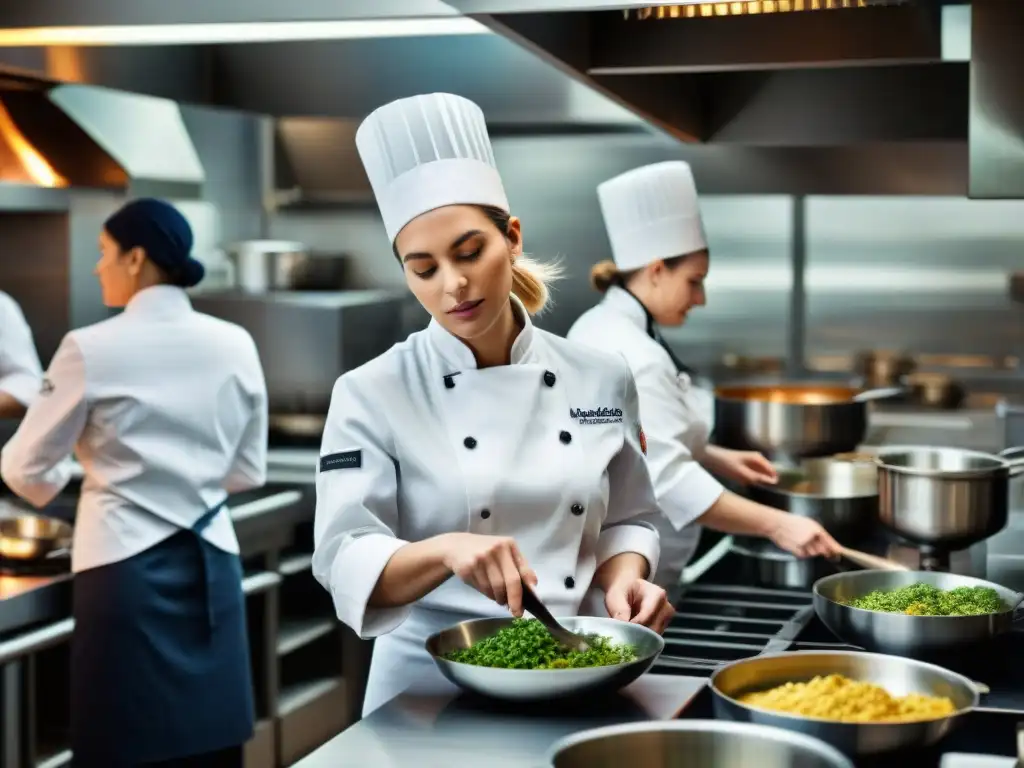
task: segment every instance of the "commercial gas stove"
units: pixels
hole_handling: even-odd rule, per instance
[[[654,673],[709,677],[720,665],[762,654],[809,650],[863,650],[839,641],[815,615],[810,589],[766,588],[750,583],[742,556],[730,551],[685,590],[676,604],[677,613],[665,634],[666,648],[652,669]],[[980,653],[960,653],[957,658],[940,659],[935,662],[988,686],[991,692],[982,697],[982,706],[965,716],[962,723],[948,738],[931,750],[916,750],[912,755],[896,753],[869,761],[873,768],[913,765],[923,768],[938,768],[942,753],[956,752],[1015,757],[1017,724],[1024,721],[1024,631],[1013,631],[995,640]],[[681,714],[684,719],[713,717],[711,693],[705,688]]]

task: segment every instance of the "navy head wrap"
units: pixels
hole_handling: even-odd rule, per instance
[[[166,273],[171,283],[184,288],[195,286],[203,279],[205,272],[203,265],[192,257],[193,235],[188,221],[175,207],[164,201],[151,198],[141,198],[128,203],[108,218],[104,225],[106,231],[124,251],[137,247],[144,249],[146,256]]]

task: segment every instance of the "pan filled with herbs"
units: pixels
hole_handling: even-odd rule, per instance
[[[867,570],[840,573],[817,580],[812,591],[815,611],[826,626],[841,640],[868,650],[917,658],[931,658],[981,644],[1010,629],[1024,595],[986,580],[944,572]]]
[[[589,647],[584,650],[571,649],[554,638],[539,620],[528,618],[488,618],[465,621],[431,636],[426,643],[427,650],[444,675],[463,689],[493,698],[514,701],[536,701],[614,692],[633,681],[650,668],[664,647],[664,639],[652,630],[640,625],[600,617],[572,617],[557,619],[567,630],[584,636]]]

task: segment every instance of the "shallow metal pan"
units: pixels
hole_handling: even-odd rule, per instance
[[[613,693],[632,682],[651,667],[664,648],[664,639],[652,630],[640,625],[602,617],[556,617],[559,623],[572,632],[603,635],[618,643],[628,643],[636,649],[637,660],[624,664],[596,667],[548,670],[520,670],[493,668],[449,661],[441,657],[454,650],[464,649],[510,625],[513,618],[487,618],[464,621],[430,636],[426,642],[426,649],[444,676],[462,689],[495,699],[525,702]]]
[[[73,529],[71,525],[61,520],[42,515],[22,513],[0,516],[0,559],[24,561],[34,561],[46,558],[50,553],[70,547],[72,542]]]
[[[953,650],[975,646],[1011,629],[1016,611],[1024,599],[1024,595],[991,582],[976,578],[954,574],[929,571],[890,571],[872,570],[840,573],[819,579],[813,586],[813,601],[816,612],[823,622],[840,640],[869,650],[923,659],[939,657]],[[999,613],[976,616],[920,616],[872,611],[848,606],[842,603],[877,590],[892,590],[922,582],[944,590],[965,586],[980,586],[995,589],[1007,608]]]

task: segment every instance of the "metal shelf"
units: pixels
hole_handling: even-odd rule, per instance
[[[334,632],[338,625],[332,616],[327,618],[289,619],[282,619],[278,635],[277,652],[279,657],[286,655],[311,644],[317,640]]]

